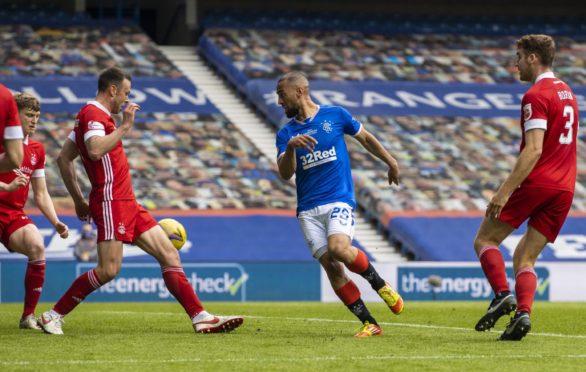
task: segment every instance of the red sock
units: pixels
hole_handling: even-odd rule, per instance
[[[537,286],[537,277],[535,272],[532,267],[525,267],[517,271],[516,275],[516,279],[515,290],[518,304],[517,311],[531,313],[531,309],[533,301]]]
[[[504,291],[509,291],[509,288],[505,271],[504,259],[498,247],[494,246],[484,246],[479,253],[479,259],[483,270],[495,294],[498,294]]]
[[[358,249],[358,253],[353,263],[345,266],[352,272],[360,274],[367,270],[368,268],[369,263],[368,258],[364,252],[362,250]]]
[[[360,297],[360,292],[358,288],[352,280],[351,280],[340,288],[334,291],[345,305],[348,305],[355,303]]]
[[[24,281],[25,287],[25,291],[24,308],[22,316],[23,318],[29,315],[33,315],[41,294],[43,287],[45,275],[45,269],[46,267],[45,260],[30,260],[28,263]]]
[[[192,318],[204,310],[203,306],[188,281],[183,271],[182,267],[173,266],[163,267],[162,270],[163,277],[169,291],[184,308],[189,317]]]
[[[70,312],[91,293],[102,285],[94,268],[78,277],[67,291],[54,306],[53,310],[63,316]]]

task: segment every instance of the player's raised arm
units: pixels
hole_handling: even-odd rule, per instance
[[[374,136],[363,127],[358,134],[354,136],[363,147],[369,152],[384,162],[389,167],[388,172],[388,180],[390,185],[394,184],[399,185],[400,181],[398,164],[396,160],[382,145]]]
[[[89,206],[79,186],[74,160],[80,155],[74,142],[69,138],[65,140],[65,142],[57,159],[57,163],[63,180],[66,187],[74,202],[77,214],[80,219],[85,220],[89,217]]]
[[[90,159],[94,161],[100,160],[104,155],[108,153],[119,143],[126,133],[128,133],[134,124],[135,114],[140,108],[139,104],[129,103],[125,108],[123,112],[123,122],[118,128],[108,135],[102,136],[92,136],[86,141],[86,145]]]

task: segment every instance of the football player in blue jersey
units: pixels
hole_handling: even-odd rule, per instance
[[[368,151],[388,165],[388,180],[390,185],[399,183],[399,171],[397,162],[372,134],[368,131],[343,108],[338,106],[319,106],[310,99],[308,79],[301,72],[288,72],[278,82],[277,88],[278,102],[291,120],[277,133],[278,165],[281,177],[288,181],[295,173],[298,204],[297,215],[307,243],[314,258],[318,259],[327,274],[334,291],[351,312],[364,324],[355,336],[362,337],[381,335],[382,330],[364,304],[359,289],[345,273],[344,266],[365,278],[395,314],[403,312],[403,301],[399,294],[377,273],[364,252],[352,246],[354,227],[353,209],[356,205],[348,152],[344,139],[345,134],[352,136]]]

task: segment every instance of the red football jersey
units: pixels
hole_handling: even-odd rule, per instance
[[[131,182],[128,161],[122,145],[122,141],[118,142],[112,150],[97,161],[92,161],[89,157],[85,142],[93,136],[104,136],[110,134],[116,129],[115,122],[108,110],[97,101],[91,101],[79,111],[77,116],[74,129],[68,137],[76,143],[85,169],[92,185],[92,189],[89,197],[90,203],[99,203],[103,201],[120,200],[135,200]]]
[[[0,84],[0,154],[4,152],[4,139],[23,139],[23,133],[16,103],[12,94],[4,85]]]
[[[30,178],[37,177],[45,177],[45,151],[42,144],[27,137],[23,142],[23,160],[20,168],[4,173],[0,173],[0,181],[9,184],[19,175],[24,175]],[[4,192],[0,191],[0,208],[4,208],[12,210],[17,209],[23,209],[27,200],[30,186],[30,182],[26,185],[12,192]]]
[[[521,150],[525,147],[525,132],[532,129],[540,128],[545,130],[542,154],[534,168],[522,185],[550,188],[562,190],[574,191],[576,182],[577,164],[577,148],[576,143],[579,118],[576,98],[567,84],[554,77],[553,73],[548,72],[539,76],[534,84],[524,95],[522,102],[521,126],[523,130]]]

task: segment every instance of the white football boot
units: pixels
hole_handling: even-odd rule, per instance
[[[38,319],[38,323],[45,333],[57,335],[63,335],[62,325],[64,321],[62,316],[53,311],[47,311],[42,314],[42,316]]]
[[[42,328],[38,325],[37,320],[33,314],[30,314],[20,320],[19,328],[22,329],[28,329],[41,330]]]
[[[243,324],[244,319],[239,316],[218,316],[210,314],[204,311],[192,319],[194,330],[198,333],[216,333],[229,332],[237,328]]]

